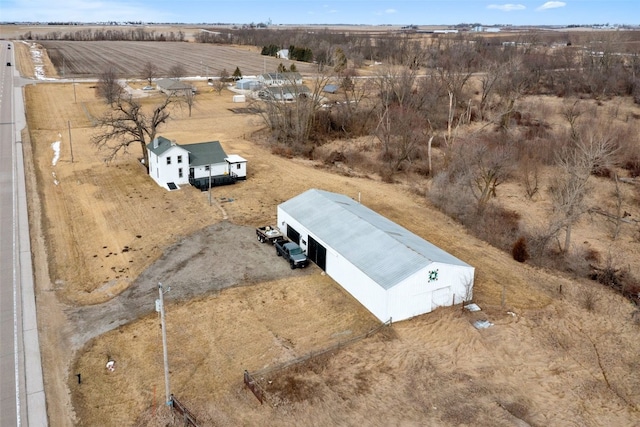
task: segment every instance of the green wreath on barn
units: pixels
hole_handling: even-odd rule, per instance
[[[435,270],[429,271],[428,280],[429,283],[438,280],[438,271],[437,269]]]

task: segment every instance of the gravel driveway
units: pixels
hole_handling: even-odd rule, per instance
[[[165,294],[165,301],[185,300],[202,295],[210,294],[229,287],[240,286],[304,274],[308,274],[315,267],[311,266],[304,270],[291,270],[288,263],[277,257],[273,245],[258,242],[255,233],[255,228],[236,225],[224,220],[185,238],[167,249],[160,258],[144,271],[128,289],[108,302],[96,305],[67,309],[67,314],[73,327],[72,340],[74,347],[78,348],[92,338],[136,319],[154,310],[155,301],[158,297],[158,283],[162,283],[166,290],[170,285],[171,291]]]

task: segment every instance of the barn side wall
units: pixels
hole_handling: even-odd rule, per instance
[[[309,234],[326,248],[326,273],[382,322],[391,319],[396,322],[430,312],[438,307],[449,306],[471,300],[474,280],[475,268],[468,266],[463,266],[434,262],[387,290],[382,287],[299,223],[279,206],[277,212],[277,225],[285,234],[288,225],[294,228],[300,235],[300,245],[306,253]]]
[[[440,263],[435,262],[429,265],[396,285],[389,290],[389,312],[395,322],[433,311],[438,307],[458,304],[471,299],[474,274],[474,268]]]
[[[387,311],[387,298],[386,291],[360,270],[335,251],[319,238],[308,230],[292,217],[278,207],[277,212],[277,225],[285,234],[287,225],[291,226],[300,233],[300,246],[306,253],[307,249],[308,237],[311,236],[326,248],[326,263],[325,272],[342,287],[382,322],[389,320],[389,315]]]

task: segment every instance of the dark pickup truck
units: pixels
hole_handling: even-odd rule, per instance
[[[308,264],[308,259],[298,244],[289,241],[285,239],[279,239],[274,242],[274,247],[275,245],[277,255],[282,257],[290,263],[291,269],[300,268],[305,268]]]

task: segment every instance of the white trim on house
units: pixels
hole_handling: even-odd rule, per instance
[[[210,177],[220,177],[233,175],[237,179],[246,180],[247,160],[237,155],[227,155],[218,141],[182,145],[161,136],[154,139],[147,147],[149,166],[149,176],[160,186],[169,189],[169,183],[180,185],[189,184],[191,179],[202,179]]]

